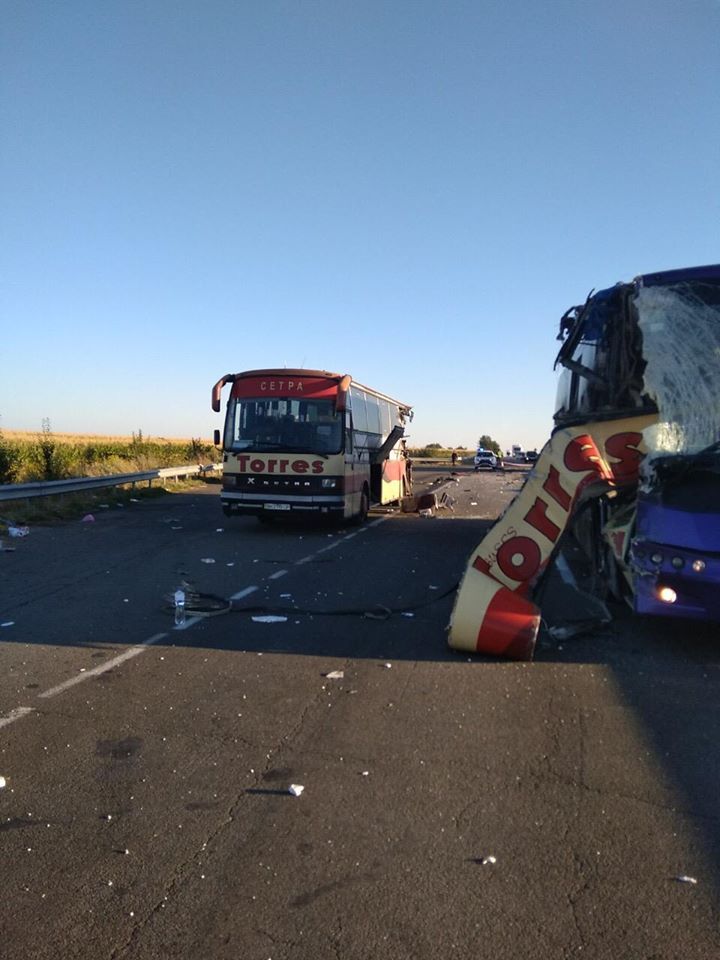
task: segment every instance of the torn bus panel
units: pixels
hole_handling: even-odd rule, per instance
[[[610,594],[627,599],[638,612],[720,620],[720,369],[720,264],[643,276],[595,294],[563,315],[559,337],[563,342],[555,364],[561,366],[555,429],[522,490],[472,555],[458,594],[450,626],[450,646],[526,659],[532,656],[540,611],[531,603],[532,591],[556,551],[563,532],[570,527]],[[499,588],[524,597],[528,606],[523,623],[498,608]]]

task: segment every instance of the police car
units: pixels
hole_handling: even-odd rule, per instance
[[[491,451],[481,448],[477,450],[474,459],[474,467],[475,471],[482,469],[487,469],[494,470],[498,469],[499,463],[498,457]]]

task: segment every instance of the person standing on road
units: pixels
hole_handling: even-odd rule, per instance
[[[451,462],[453,467],[455,467],[458,459],[456,451],[453,448],[451,455]]]

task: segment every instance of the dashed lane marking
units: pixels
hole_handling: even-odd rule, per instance
[[[19,719],[33,712],[35,708],[29,707],[17,707],[9,712],[8,714],[0,718],[0,728],[6,726]]]

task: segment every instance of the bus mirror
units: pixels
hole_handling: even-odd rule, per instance
[[[215,428],[213,436],[213,441],[215,446],[219,446],[220,444],[220,430]]]

